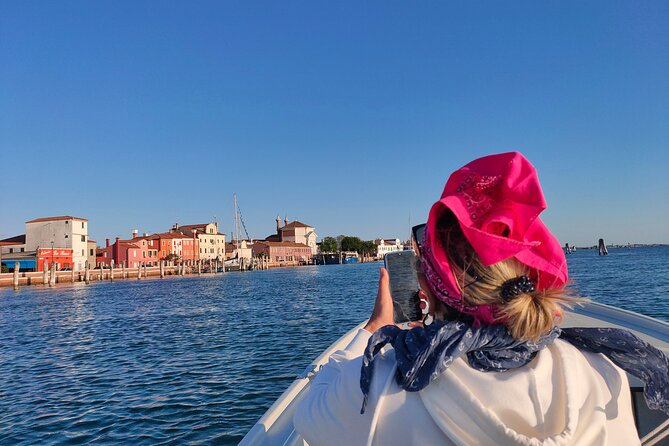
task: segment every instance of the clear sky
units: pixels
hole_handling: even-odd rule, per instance
[[[409,224],[423,222],[432,203],[437,199],[450,172],[478,156],[518,149],[536,165],[550,208],[541,216],[562,242],[592,246],[601,236],[609,243],[669,243],[669,1],[392,2],[237,1],[149,2],[134,1],[0,1],[0,238],[24,233],[24,221],[43,216],[72,215],[90,219],[90,236],[100,242],[109,237],[167,230],[171,225],[207,222],[215,215],[224,233],[232,232],[234,191],[251,237],[263,238],[274,231],[276,214],[314,225],[319,236],[355,235],[365,239],[407,237]]]

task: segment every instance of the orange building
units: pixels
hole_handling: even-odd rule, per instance
[[[161,233],[153,234],[146,239],[152,241],[157,253],[158,259],[164,259],[171,255],[175,255],[177,260],[199,260],[199,243],[197,238],[188,236],[178,233],[165,232],[167,233]]]
[[[65,249],[57,248],[53,249],[49,248],[39,248],[37,251],[37,271],[43,271],[45,262],[50,266],[52,262],[56,264],[57,269],[68,268],[72,268],[73,264],[73,249]]]

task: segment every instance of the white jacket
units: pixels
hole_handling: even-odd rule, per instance
[[[465,359],[457,359],[447,371],[420,392],[406,392],[397,385],[394,376],[396,366],[393,350],[389,349],[377,359],[366,412],[361,415],[362,395],[359,384],[362,354],[371,334],[361,329],[345,350],[335,353],[316,375],[304,400],[298,405],[294,418],[294,426],[310,446],[337,445],[467,445],[639,445],[639,440],[633,419],[630,395],[626,374],[603,356],[580,351],[565,341],[558,340],[543,350],[526,366],[507,372],[480,372],[470,368]]]

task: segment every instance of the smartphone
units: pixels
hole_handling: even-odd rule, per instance
[[[420,309],[418,292],[420,288],[415,268],[417,257],[413,250],[405,250],[387,253],[384,258],[385,267],[389,273],[390,291],[394,306],[394,322],[397,324],[421,320],[422,314]]]

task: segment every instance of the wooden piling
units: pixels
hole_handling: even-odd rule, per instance
[[[90,265],[88,261],[86,261],[85,264],[85,273],[84,275],[85,283],[88,284],[90,283]]]
[[[601,238],[600,237],[598,244],[598,250],[599,256],[603,256],[608,255],[608,251],[603,239]]]
[[[141,278],[141,263],[138,263],[137,272],[137,279],[140,280]]]
[[[143,277],[145,278],[147,277],[146,262],[143,262]]]
[[[75,277],[74,266],[71,270],[71,283],[74,283],[75,281]]]
[[[197,262],[197,272],[198,276],[201,276],[201,262],[199,259]]]
[[[48,272],[49,270],[48,263],[45,259],[43,266],[43,284],[46,285],[47,285],[49,280],[48,277]]]
[[[113,281],[114,279],[114,260],[112,259],[110,263],[110,280]]]
[[[51,266],[50,275],[49,286],[55,286],[56,282],[56,266],[55,262],[52,262]]]
[[[124,260],[121,265],[122,265],[122,278],[125,279],[127,278],[126,271],[126,263]]]
[[[19,261],[14,263],[13,280],[13,287],[16,291],[19,287],[19,277],[20,265]]]
[[[160,277],[161,279],[164,278],[165,271],[164,264],[164,260],[160,260],[159,262],[160,272]]]

